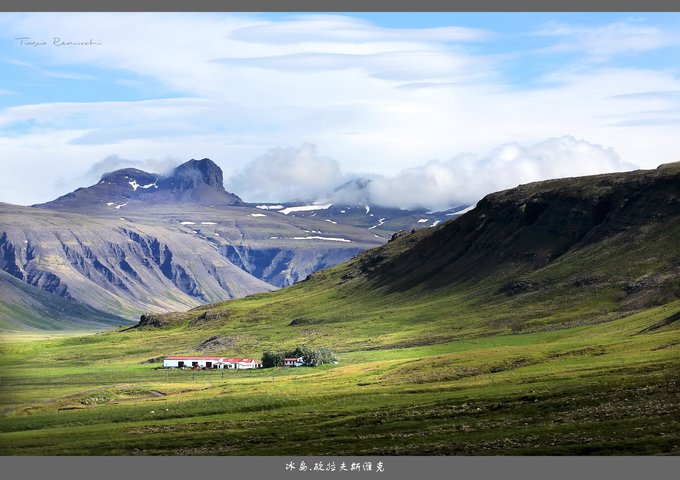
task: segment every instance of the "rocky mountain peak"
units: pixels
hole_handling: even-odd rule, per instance
[[[223,173],[220,167],[210,159],[205,158],[200,160],[192,159],[176,167],[171,176],[167,179],[175,189],[180,191],[191,190],[203,185],[221,190],[224,190],[223,183]]]

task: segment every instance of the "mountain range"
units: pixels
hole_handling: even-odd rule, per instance
[[[0,279],[0,287],[5,293],[0,301],[0,328],[100,328],[104,325],[128,324],[143,313],[171,311],[272,290],[299,282],[315,271],[346,261],[362,251],[383,244],[395,231],[435,225],[456,215],[455,210],[435,213],[422,210],[402,210],[368,205],[303,202],[276,204],[245,203],[239,196],[224,189],[222,169],[209,159],[192,159],[165,175],[127,168],[104,174],[96,184],[81,188],[49,202],[28,207],[0,203],[0,271],[6,273]],[[336,194],[353,183],[338,188]],[[50,319],[42,323],[37,318]]]
[[[249,302],[229,302],[200,307],[183,314],[153,316],[155,325],[192,323],[198,318],[207,319],[203,326],[216,332],[227,329],[233,336],[254,323],[254,318],[271,318],[268,328],[287,332],[287,339],[298,342],[333,335],[341,348],[399,348],[411,345],[438,344],[478,333],[511,334],[558,329],[609,322],[680,300],[680,170],[680,162],[650,170],[542,181],[487,195],[466,214],[431,228],[395,233],[386,244],[361,253],[345,263],[313,273],[305,281]],[[353,332],[345,338],[339,333]]]

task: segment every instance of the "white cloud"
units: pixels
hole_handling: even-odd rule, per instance
[[[296,72],[352,70],[360,70],[370,76],[401,81],[444,78],[461,81],[468,81],[481,75],[482,68],[488,60],[461,55],[453,55],[449,52],[425,51],[388,52],[369,54],[311,53],[249,58],[236,57],[219,59],[213,62],[233,67],[242,66],[263,69]]]
[[[92,80],[95,78],[91,75],[86,75],[60,71],[47,69],[32,64],[27,62],[11,59],[5,62],[22,67],[36,72],[42,75],[49,77],[73,80]]]
[[[89,131],[127,125],[143,126],[156,125],[160,122],[168,123],[174,120],[172,116],[178,112],[182,113],[181,117],[189,121],[194,120],[214,109],[213,105],[205,99],[183,98],[174,98],[131,102],[118,101],[102,102],[57,102],[25,105],[10,107],[0,111],[0,126],[10,126],[16,123],[31,121],[43,128],[63,128],[65,124],[75,124],[86,125]]]
[[[380,205],[404,208],[421,207],[432,209],[442,209],[466,203],[474,203],[488,193],[517,186],[517,185],[541,180],[628,170],[634,167],[622,161],[613,150],[570,137],[549,139],[529,146],[507,144],[495,149],[486,155],[464,154],[445,162],[433,161],[421,166],[403,171],[393,177],[375,177],[369,187],[373,202]]]
[[[318,154],[316,146],[309,144],[304,144],[298,148],[279,148],[273,149],[249,163],[228,181],[228,189],[235,192],[243,192],[247,199],[254,201],[306,200],[326,193],[338,184],[341,180],[340,166],[336,160]]]
[[[621,21],[610,24],[592,27],[580,26],[557,22],[548,22],[534,34],[542,36],[562,39],[545,50],[550,53],[584,52],[590,61],[602,62],[618,55],[637,53],[680,44],[680,36],[677,32],[671,33],[654,26],[645,25],[638,22]]]
[[[83,177],[83,180],[96,182],[103,174],[124,168],[136,168],[151,173],[164,174],[168,173],[175,167],[187,160],[174,158],[157,159],[135,160],[123,158],[117,155],[110,155],[93,164]]]
[[[422,28],[418,29],[396,28],[381,28],[364,21],[347,16],[333,15],[310,15],[306,16],[293,17],[287,21],[277,23],[269,22],[253,26],[244,27],[235,31],[233,37],[242,40],[254,42],[260,42],[264,41],[277,43],[326,42],[342,43],[353,42],[460,42],[479,40],[487,38],[492,34],[486,30],[477,28],[455,27]]]

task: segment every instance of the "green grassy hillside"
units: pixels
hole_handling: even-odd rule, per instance
[[[137,328],[32,342],[6,336],[1,359],[0,454],[397,454],[680,454],[680,244],[680,164],[651,171],[543,182],[487,196],[474,211],[441,226],[397,235],[383,247],[364,252],[349,262],[319,272],[293,287],[180,313],[147,315]],[[232,372],[165,371],[156,367],[161,356],[184,353],[260,356],[262,351],[304,344],[336,350],[340,363],[323,367]]]
[[[0,330],[10,331],[35,330],[102,330],[133,322],[80,304],[71,300],[65,299],[27,284],[3,271],[0,272]]]

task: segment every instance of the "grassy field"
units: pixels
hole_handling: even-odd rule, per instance
[[[37,339],[30,335],[5,335],[2,342],[0,442],[0,455],[226,454],[230,455],[339,454],[530,454],[680,454],[680,330],[672,325],[641,333],[680,309],[679,302],[601,324],[518,334],[481,334],[470,327],[467,335],[434,344],[382,349],[355,349],[351,341],[342,342],[342,329],[324,338],[339,351],[340,364],[315,368],[269,369],[254,371],[182,371],[157,369],[158,363],[140,363],[203,339],[209,331],[178,326],[165,331],[135,330]],[[241,342],[244,350],[281,341],[274,333],[280,329],[262,325]],[[381,341],[393,342],[398,334],[394,331]],[[363,334],[379,337],[378,327]],[[268,331],[272,338],[262,341]]]

